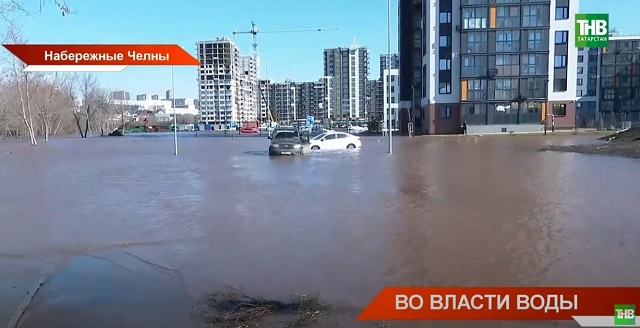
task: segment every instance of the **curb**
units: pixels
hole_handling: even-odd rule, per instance
[[[30,289],[27,295],[15,311],[10,319],[4,326],[4,328],[15,328],[24,313],[31,302],[42,285],[45,283],[46,277],[43,276],[39,278],[38,277],[36,285]]]

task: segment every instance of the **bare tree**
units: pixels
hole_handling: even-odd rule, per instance
[[[89,73],[77,75],[67,83],[67,93],[74,103],[79,105],[72,110],[75,120],[76,125],[80,134],[81,138],[88,138],[92,137],[92,128],[93,120],[98,113],[105,108],[106,99],[104,90],[100,88],[95,76]]]
[[[10,85],[17,89],[18,103],[18,113],[27,130],[32,145],[37,146],[36,131],[33,120],[32,109],[32,89],[33,85],[30,72],[23,72],[26,65],[15,56],[11,56],[11,66],[9,70],[10,81]],[[19,35],[18,32],[14,27],[10,27],[8,30],[6,39],[12,43],[26,43]]]
[[[48,142],[50,136],[54,130],[54,124],[59,125],[62,116],[62,112],[67,102],[61,89],[64,82],[64,76],[58,73],[54,73],[48,76],[46,75],[41,75],[39,80],[34,80],[34,90],[33,103],[41,125],[41,132],[44,136],[45,142]]]
[[[31,15],[37,13],[42,13],[46,5],[49,4],[54,5],[61,12],[62,16],[66,16],[74,14],[64,0],[38,0],[38,4],[39,6],[37,11],[29,8],[25,3],[25,1],[11,0],[0,0],[0,17],[8,22],[12,21],[12,14],[22,14]]]
[[[109,94],[110,94],[106,89],[98,88],[95,93],[94,104],[95,114],[93,120],[93,127],[97,130],[101,130],[101,135],[105,135],[105,131],[108,133],[112,132],[122,123],[119,115],[122,110],[118,106],[114,100],[110,99]]]

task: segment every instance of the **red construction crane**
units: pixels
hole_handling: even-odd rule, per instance
[[[336,28],[307,28],[284,30],[273,30],[259,31],[256,26],[255,22],[251,22],[252,28],[248,31],[234,31],[233,34],[234,38],[238,34],[251,34],[253,37],[253,45],[252,43],[254,54],[257,53],[257,49],[258,45],[257,40],[257,34],[268,33],[286,33],[309,32],[319,32],[333,30],[339,30]]]

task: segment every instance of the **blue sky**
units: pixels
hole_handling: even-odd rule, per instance
[[[193,53],[195,49],[195,42],[224,36],[231,37],[234,30],[243,31],[251,29],[251,20],[256,22],[258,29],[269,30],[311,28],[339,28],[335,31],[258,35],[258,51],[263,57],[262,77],[266,76],[265,59],[268,63],[268,77],[275,80],[282,80],[288,77],[298,81],[316,80],[322,76],[323,49],[351,45],[355,36],[356,44],[371,48],[372,61],[371,76],[378,76],[379,54],[387,52],[387,0],[325,0],[321,1],[303,0],[184,0],[180,1],[136,0],[66,0],[75,14],[64,18],[50,5],[46,6],[42,14],[19,19],[22,32],[30,43],[176,43]],[[129,91],[133,95],[143,93],[157,93],[162,95],[171,86],[170,67],[129,67],[122,73],[96,73],[103,86],[113,90],[120,89]],[[640,27],[636,27],[635,13],[640,12],[640,0],[580,0],[580,13],[610,13],[610,24],[624,33],[640,32]],[[175,90],[178,97],[197,97],[196,67],[175,67]],[[397,50],[397,0],[392,0],[392,53]],[[252,39],[250,35],[238,35],[235,40],[243,54],[250,54]],[[37,0],[26,0],[37,7]]]

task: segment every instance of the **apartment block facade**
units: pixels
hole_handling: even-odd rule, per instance
[[[324,79],[319,79],[321,80],[310,82],[295,82],[296,94],[295,105],[296,113],[296,117],[302,119],[308,116],[314,116],[315,121],[324,121],[327,114],[324,105],[326,96],[325,91],[326,89]]]
[[[382,73],[383,77],[381,81],[383,104],[383,111],[382,120],[385,128],[388,128],[390,122],[393,129],[398,129],[399,121],[399,70],[397,69],[392,69],[390,70],[383,70]]]
[[[198,78],[200,117],[202,123],[211,124],[215,128],[222,128],[231,121],[241,122],[254,121],[260,117],[260,110],[258,104],[258,79],[259,65],[253,56],[241,56],[238,48],[232,40],[225,38],[219,38],[215,40],[197,42],[197,55],[201,64],[198,69]]]
[[[576,120],[578,127],[587,128],[593,128],[598,127],[599,117],[598,118],[599,90],[599,85],[600,49],[596,48],[578,48],[577,55],[576,98],[577,96],[576,109]]]
[[[258,108],[259,86],[258,67],[257,58],[253,56],[240,56],[239,61],[239,67],[238,71],[239,75],[237,80],[238,86],[237,112],[237,120],[241,122],[253,122],[260,119],[260,109]]]
[[[556,128],[575,127],[577,59],[577,48],[573,46],[574,17],[578,9],[578,0],[399,0],[400,30],[400,65],[401,129],[405,131],[409,116],[413,120],[416,133],[427,134],[443,134],[460,133],[462,123],[466,121],[469,126],[469,133],[483,133],[533,132],[543,130],[543,122],[554,121]]]
[[[261,101],[260,102],[260,116],[262,122],[270,122],[272,116],[273,118],[273,113],[271,113],[272,105],[271,88],[273,81],[269,79],[260,79],[259,81]]]
[[[382,81],[382,77],[378,79],[372,79],[368,81],[367,102],[367,118],[370,119],[382,121],[384,117],[383,108],[384,110],[384,89]]]
[[[283,82],[273,82],[269,80],[262,80],[261,85],[265,95],[264,98],[274,120],[283,123],[292,123],[296,121],[305,120],[307,116],[314,116],[316,122],[324,122],[328,114],[326,107],[326,94],[327,90],[324,79],[311,82],[295,82],[290,80]]]
[[[640,75],[638,71],[638,65],[640,65],[640,35],[623,36],[615,32],[610,35],[609,47],[605,48],[578,48],[577,103],[577,122],[579,127],[587,127],[608,128],[613,127],[620,128],[623,121],[640,122]]]
[[[352,46],[351,48],[343,47],[324,50],[324,76],[330,76],[332,85],[330,99],[331,103],[330,106],[333,110],[334,115],[333,120],[343,122],[359,119],[365,119],[366,93],[366,87],[370,72],[370,51],[365,47]]]
[[[399,67],[399,55],[397,54],[381,54],[380,57],[380,64],[379,66],[380,70],[380,74],[382,77],[382,72],[388,69],[388,68],[393,69],[398,69]]]

